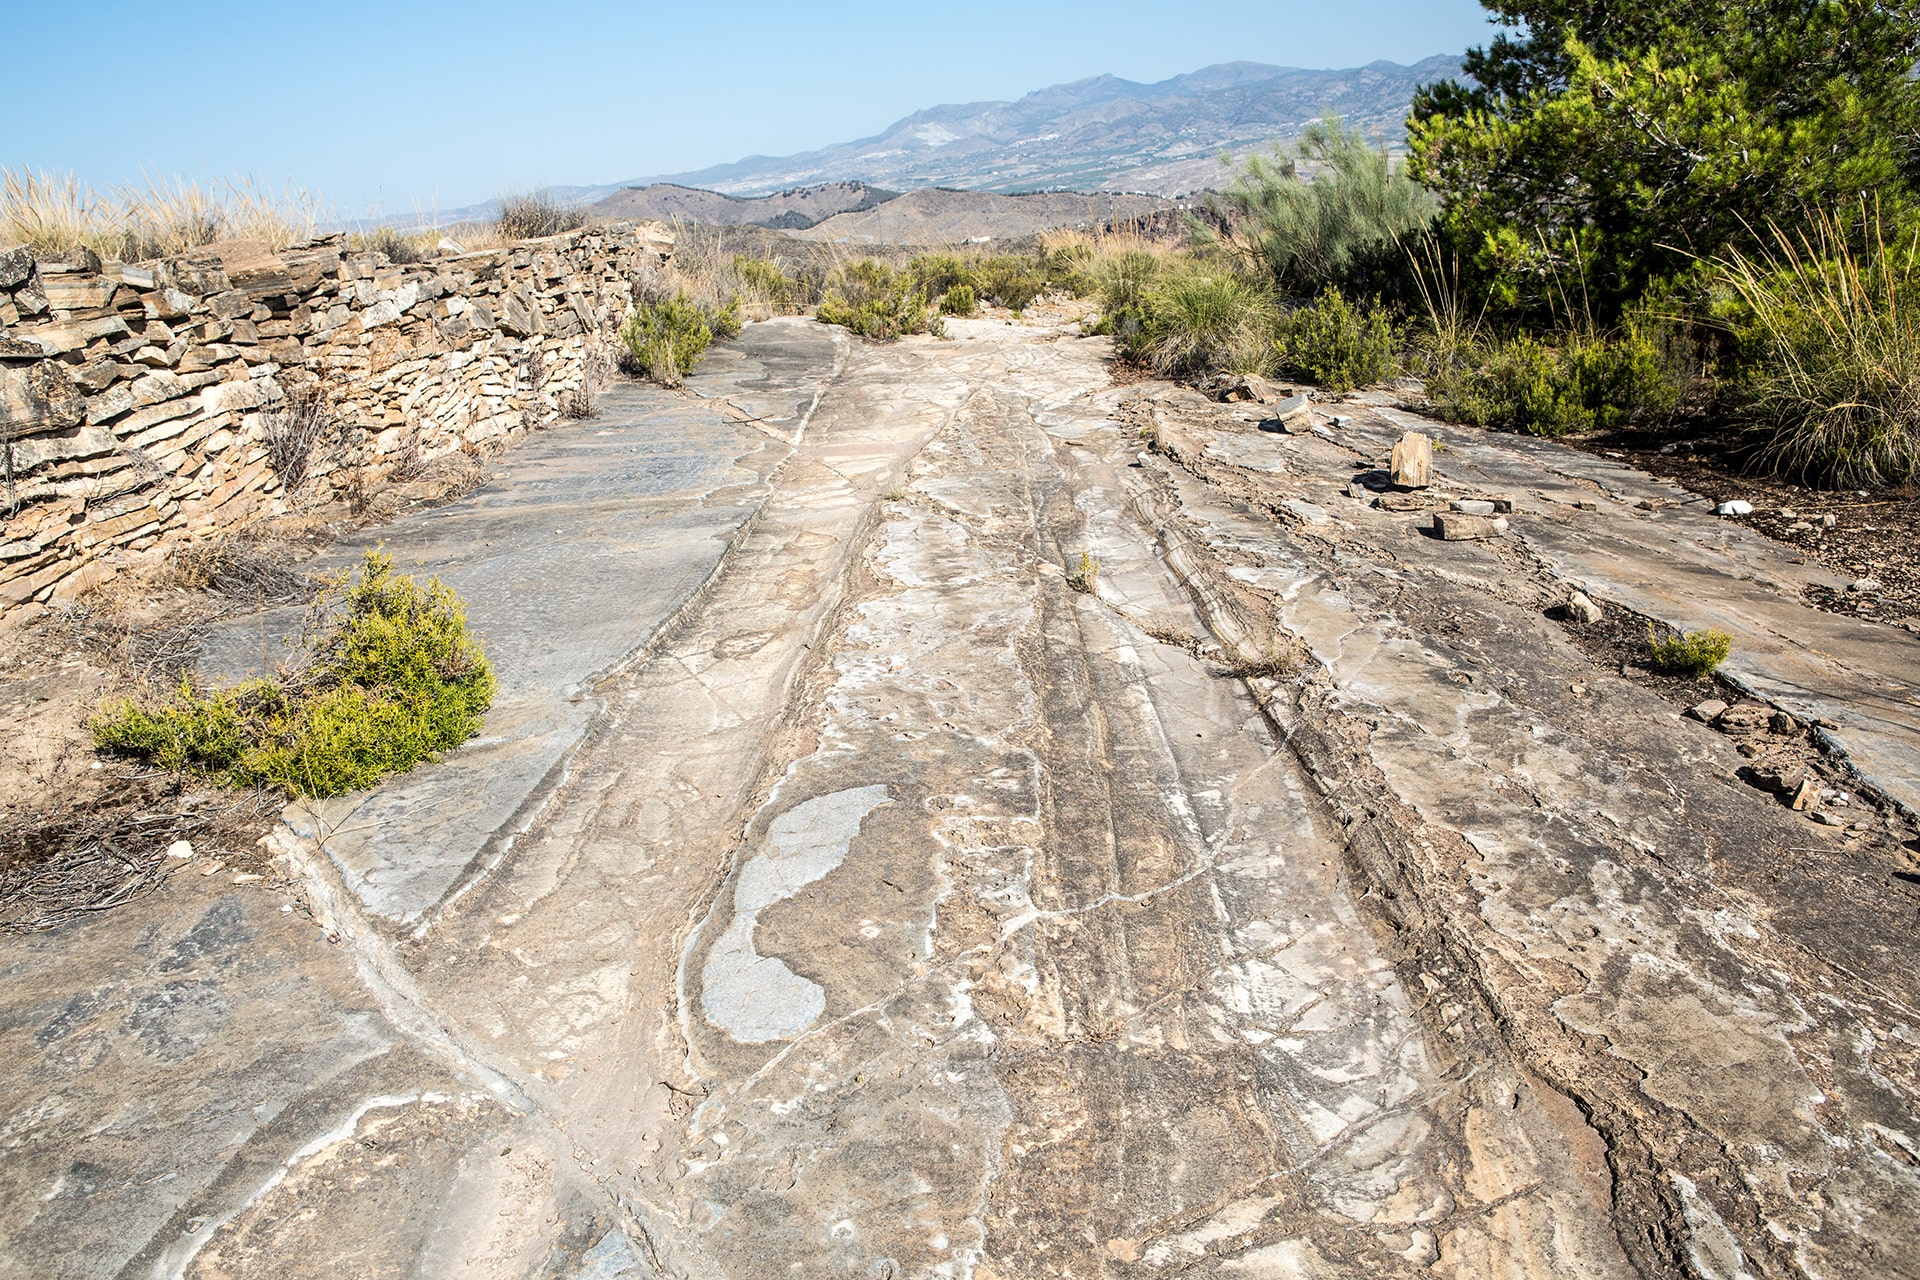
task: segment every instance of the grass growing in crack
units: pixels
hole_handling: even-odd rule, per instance
[[[1067,580],[1068,584],[1073,590],[1088,594],[1097,594],[1100,567],[1098,561],[1092,557],[1088,551],[1083,550],[1080,555],[1077,571],[1069,574]]]
[[[1703,677],[1712,673],[1730,655],[1731,637],[1727,633],[1713,629],[1690,632],[1677,632],[1661,637],[1650,623],[1648,633],[1652,668],[1658,673],[1677,676]]]
[[[907,490],[903,484],[895,483],[888,491],[886,496],[889,501],[903,501],[907,496]]]
[[[126,699],[99,712],[90,725],[97,748],[147,760],[171,771],[204,774],[232,787],[268,787],[291,794],[326,797],[364,788],[461,743],[479,731],[497,685],[490,665],[466,627],[463,603],[436,578],[424,585],[394,572],[390,556],[369,551],[356,578],[341,589],[342,615],[311,641],[312,664],[285,679],[263,679],[232,689],[201,693],[187,678],[165,702]],[[326,616],[324,599],[315,616]]]
[[[1239,661],[1233,669],[1233,675],[1242,678],[1281,679],[1300,670],[1306,663],[1308,652],[1305,643],[1296,637],[1271,637],[1256,657]]]

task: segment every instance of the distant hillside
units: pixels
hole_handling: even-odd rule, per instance
[[[896,193],[857,182],[838,182],[782,191],[771,195],[745,198],[668,183],[623,188],[587,206],[593,215],[610,218],[682,220],[709,225],[754,226],[791,230],[805,229],[837,214],[869,209],[893,198]]]
[[[1416,86],[1459,74],[1459,58],[1439,55],[1409,67],[1385,61],[1345,70],[1309,70],[1243,62],[1221,64],[1150,85],[1102,76],[1036,91],[1017,101],[938,106],[910,115],[876,136],[780,159],[760,156],[660,180],[736,195],[754,195],[830,183],[857,182],[904,190],[934,186],[1004,192],[1043,190],[1126,190],[1178,195],[1218,183],[1220,152],[1259,149],[1275,138],[1292,138],[1324,111],[1335,110],[1395,147],[1404,142],[1404,119]],[[611,189],[591,188],[594,199]]]
[[[869,209],[837,214],[810,228],[793,232],[797,239],[858,244],[947,245],[977,239],[1001,240],[1034,235],[1054,228],[1090,226],[1144,218],[1175,206],[1171,200],[1142,195],[1051,192],[1017,195],[930,189],[905,194]]]

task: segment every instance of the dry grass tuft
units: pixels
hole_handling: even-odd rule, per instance
[[[0,244],[25,244],[37,254],[54,257],[85,249],[104,260],[143,261],[178,254],[218,241],[243,238],[263,240],[276,249],[312,238],[320,222],[319,208],[310,193],[290,187],[277,193],[251,179],[233,179],[205,186],[179,178],[150,180],[143,188],[130,185],[103,192],[85,185],[72,173],[0,169]]]

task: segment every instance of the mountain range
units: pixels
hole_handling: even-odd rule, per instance
[[[895,190],[942,187],[1001,192],[1051,190],[1126,191],[1175,196],[1218,184],[1222,151],[1243,152],[1298,136],[1306,124],[1332,110],[1395,148],[1404,142],[1404,119],[1417,86],[1460,74],[1460,58],[1443,54],[1408,66],[1384,61],[1342,70],[1313,70],[1247,62],[1223,63],[1148,85],[1104,75],[1039,90],[1014,101],[940,105],[913,113],[874,136],[785,157],[754,156],[692,172],[639,178],[604,186],[551,188],[553,195],[581,203],[600,201],[621,189],[665,182],[737,196],[758,196],[832,183],[858,182]]]

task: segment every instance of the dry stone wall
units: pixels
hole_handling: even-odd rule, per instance
[[[567,414],[586,381],[611,363],[613,335],[637,294],[672,255],[672,237],[658,224],[612,224],[512,246],[401,265],[378,253],[350,251],[339,236],[272,252],[264,242],[235,241],[138,267],[77,254],[55,261],[19,248],[0,248],[0,510],[0,610],[18,617],[29,602],[64,600],[128,567],[156,560],[183,539],[214,536],[265,516],[342,496],[451,452],[484,452]]]

